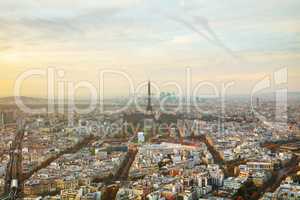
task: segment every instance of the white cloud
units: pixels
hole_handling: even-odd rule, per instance
[[[178,45],[186,45],[194,43],[198,40],[199,40],[199,37],[198,37],[194,35],[180,35],[178,36],[174,36],[172,40],[170,42],[171,44]]]

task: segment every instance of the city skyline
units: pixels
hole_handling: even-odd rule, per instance
[[[225,0],[87,0],[1,0],[0,8],[0,200],[233,200],[300,200],[300,0]]]

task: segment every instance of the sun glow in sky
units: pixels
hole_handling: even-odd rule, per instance
[[[202,81],[211,81],[217,84],[230,81],[235,81],[235,85],[231,88],[231,92],[237,94],[247,94],[256,82],[282,67],[288,67],[289,73],[289,81],[288,86],[290,91],[300,91],[300,0],[265,0],[261,1],[247,0],[230,0],[226,1],[212,0],[150,0],[114,0],[106,1],[92,0],[88,1],[70,0],[2,0],[0,6],[0,96],[13,96],[14,83],[18,76],[27,70],[34,69],[46,69],[52,67],[65,72],[64,81],[88,81],[97,86],[99,77],[99,71],[104,69],[121,70],[130,76],[135,85],[149,79],[158,84],[168,81],[175,81],[179,84],[184,84],[186,67],[191,68],[192,84]],[[42,78],[33,77],[23,83],[22,94],[28,96],[45,96],[46,81]],[[115,77],[106,83],[109,95],[126,95],[128,84],[125,80]]]

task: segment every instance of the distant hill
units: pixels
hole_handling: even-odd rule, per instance
[[[32,97],[21,96],[21,98],[22,102],[26,105],[43,105],[48,104],[48,99],[44,98]],[[15,97],[3,97],[1,98],[0,99],[0,105],[15,105]],[[90,104],[90,100],[76,99],[75,102],[77,104]],[[65,101],[66,105],[68,103],[67,98]],[[59,100],[55,99],[55,103],[59,102],[57,101]]]
[[[27,105],[36,104],[47,104],[47,99],[41,98],[37,98],[21,96],[21,99],[23,103]],[[0,98],[0,104],[5,105],[11,105],[15,104],[15,97],[2,97],[4,98]]]
[[[48,100],[45,98],[31,97],[21,96],[21,98],[22,102],[26,105],[31,105],[48,104]],[[0,97],[0,105],[15,105],[15,97],[11,96],[12,97]],[[274,100],[275,98],[275,93],[263,93],[254,96],[255,98],[258,97],[267,100]],[[300,101],[300,92],[289,92],[288,95],[288,100],[296,101]],[[234,95],[230,96],[230,95],[226,98],[233,99],[245,99],[250,100],[250,95]],[[75,103],[78,104],[90,104],[90,100],[88,99],[75,99]],[[117,97],[115,98],[109,99],[109,102],[113,102],[113,100],[118,99]],[[68,103],[67,100],[68,99],[65,99],[65,103]],[[58,101],[56,98],[55,100],[56,104]]]

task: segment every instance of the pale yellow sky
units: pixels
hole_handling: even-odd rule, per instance
[[[65,71],[65,76],[59,80],[73,82],[88,81],[99,89],[99,71],[107,69],[125,72],[132,81],[135,87],[149,79],[156,83],[163,90],[172,89],[162,84],[168,81],[174,81],[185,89],[186,70],[188,66],[191,70],[192,88],[202,81],[210,81],[218,86],[223,82],[234,81],[235,83],[229,91],[234,94],[249,94],[257,81],[283,67],[289,67],[288,87],[290,91],[300,91],[300,43],[300,16],[299,12],[300,4],[298,0],[289,0],[283,1],[271,0],[259,1],[247,0],[242,3],[238,0],[230,0],[225,3],[215,0],[189,1],[184,3],[172,0],[162,1],[127,0],[106,2],[92,1],[87,2],[66,0],[42,1],[31,0],[25,1],[12,0],[0,2],[0,96],[14,96],[14,85],[19,76],[26,71],[34,69],[46,70],[50,67]],[[45,96],[47,92],[46,77],[31,77],[23,83],[21,94],[27,96]],[[129,82],[123,78],[114,76],[105,81],[106,95],[111,96],[128,96]],[[85,91],[78,94],[85,95]]]

